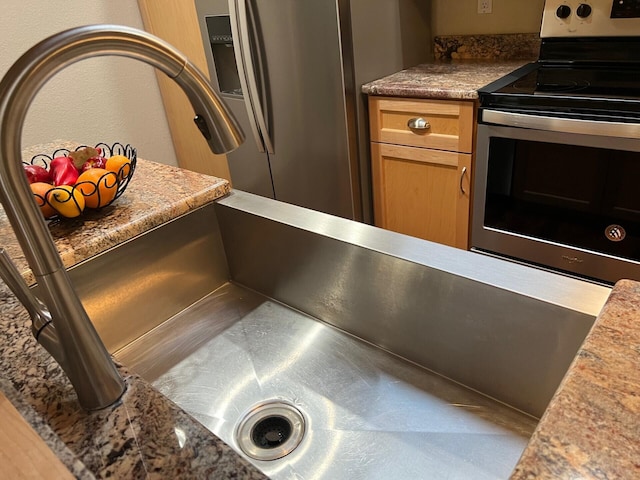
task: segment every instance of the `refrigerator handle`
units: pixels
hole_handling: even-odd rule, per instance
[[[231,25],[233,38],[238,40],[235,50],[235,54],[241,87],[243,92],[245,105],[247,109],[253,135],[259,150],[273,155],[274,151],[267,127],[266,120],[258,91],[256,80],[256,74],[253,62],[249,34],[249,25],[246,4],[246,0],[229,0],[229,7],[231,19]]]

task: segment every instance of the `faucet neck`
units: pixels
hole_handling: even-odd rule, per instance
[[[148,33],[124,26],[104,25],[92,25],[63,31],[44,40],[27,51],[10,69],[0,83],[0,199],[28,262],[42,290],[43,300],[50,312],[67,367],[66,372],[75,388],[81,405],[88,410],[103,408],[117,401],[124,391],[124,384],[78,297],[70,281],[51,235],[35,202],[22,167],[20,141],[27,110],[38,91],[52,76],[70,64],[86,58],[102,55],[119,55],[139,60],[158,68],[176,81],[184,90],[195,109],[198,127],[204,132],[214,153],[224,153],[237,147],[244,138],[238,124],[212,89],[205,77],[179,52],[169,44]]]

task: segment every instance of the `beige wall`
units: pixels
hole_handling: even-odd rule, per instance
[[[102,141],[132,143],[141,157],[173,165],[177,164],[153,67],[129,59],[105,57],[85,60],[67,67],[43,87],[29,110],[23,134],[23,146],[45,143],[58,139],[67,139],[87,143]],[[0,76],[4,76],[12,64],[30,47],[49,35],[74,26],[101,23],[113,23],[143,28],[137,2],[130,0],[89,1],[84,0],[3,0],[0,21]]]
[[[433,0],[432,6],[434,35],[477,34],[522,33],[537,33],[540,29],[544,0],[493,0],[493,14],[477,14],[477,0]]]

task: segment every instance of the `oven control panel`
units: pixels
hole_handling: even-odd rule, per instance
[[[640,36],[640,0],[546,0],[543,13],[542,25],[540,34],[541,38],[566,37],[585,37]]]
[[[615,0],[613,4],[611,12],[611,18],[640,18],[640,0]]]

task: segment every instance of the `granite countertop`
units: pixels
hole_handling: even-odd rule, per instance
[[[521,34],[459,35],[438,36],[434,37],[434,53],[435,61],[419,65],[390,75],[363,85],[362,92],[369,95],[464,100],[474,100],[478,98],[477,90],[524,65],[537,60],[540,46],[540,39],[538,33],[525,33]]]
[[[616,284],[593,327],[579,351],[538,425],[513,474],[511,479],[640,479],[640,282],[621,280]]]
[[[215,478],[256,479],[265,477],[191,417],[124,366],[117,365],[128,387],[121,403],[89,415],[79,408],[73,389],[61,369],[31,335],[29,316],[4,285],[0,283],[0,388],[77,478]],[[640,282],[621,280],[615,287],[534,433],[513,474],[513,479],[640,478],[640,288]],[[125,194],[110,207],[82,218],[53,224],[51,230],[62,254],[63,262],[69,266],[157,225],[226,194],[229,188],[227,181],[139,159],[136,172]],[[31,277],[4,214],[0,210],[0,237],[27,279]],[[34,153],[53,151],[53,144],[26,150],[25,159]]]
[[[478,98],[477,90],[522,66],[530,62],[526,60],[506,60],[470,59],[468,60],[443,60],[419,65],[390,75],[363,85],[362,92],[368,95],[465,100],[474,100]]]
[[[206,478],[263,479],[263,475],[209,431],[143,380],[121,365],[117,366],[127,385],[127,391],[116,405],[91,414],[80,409],[73,388],[60,367],[35,340],[31,333],[29,316],[6,286],[0,281],[0,388],[20,412],[77,478]],[[200,174],[144,160],[139,158],[136,171],[124,195],[110,206],[96,212],[85,213],[78,219],[67,219],[49,225],[65,266],[70,266],[154,227],[227,194],[230,187],[226,180]],[[3,210],[0,210],[0,240],[27,281],[32,281],[32,276]],[[76,144],[69,142],[55,142],[24,150],[23,158],[27,160],[37,153],[51,154],[57,147],[73,148]]]

